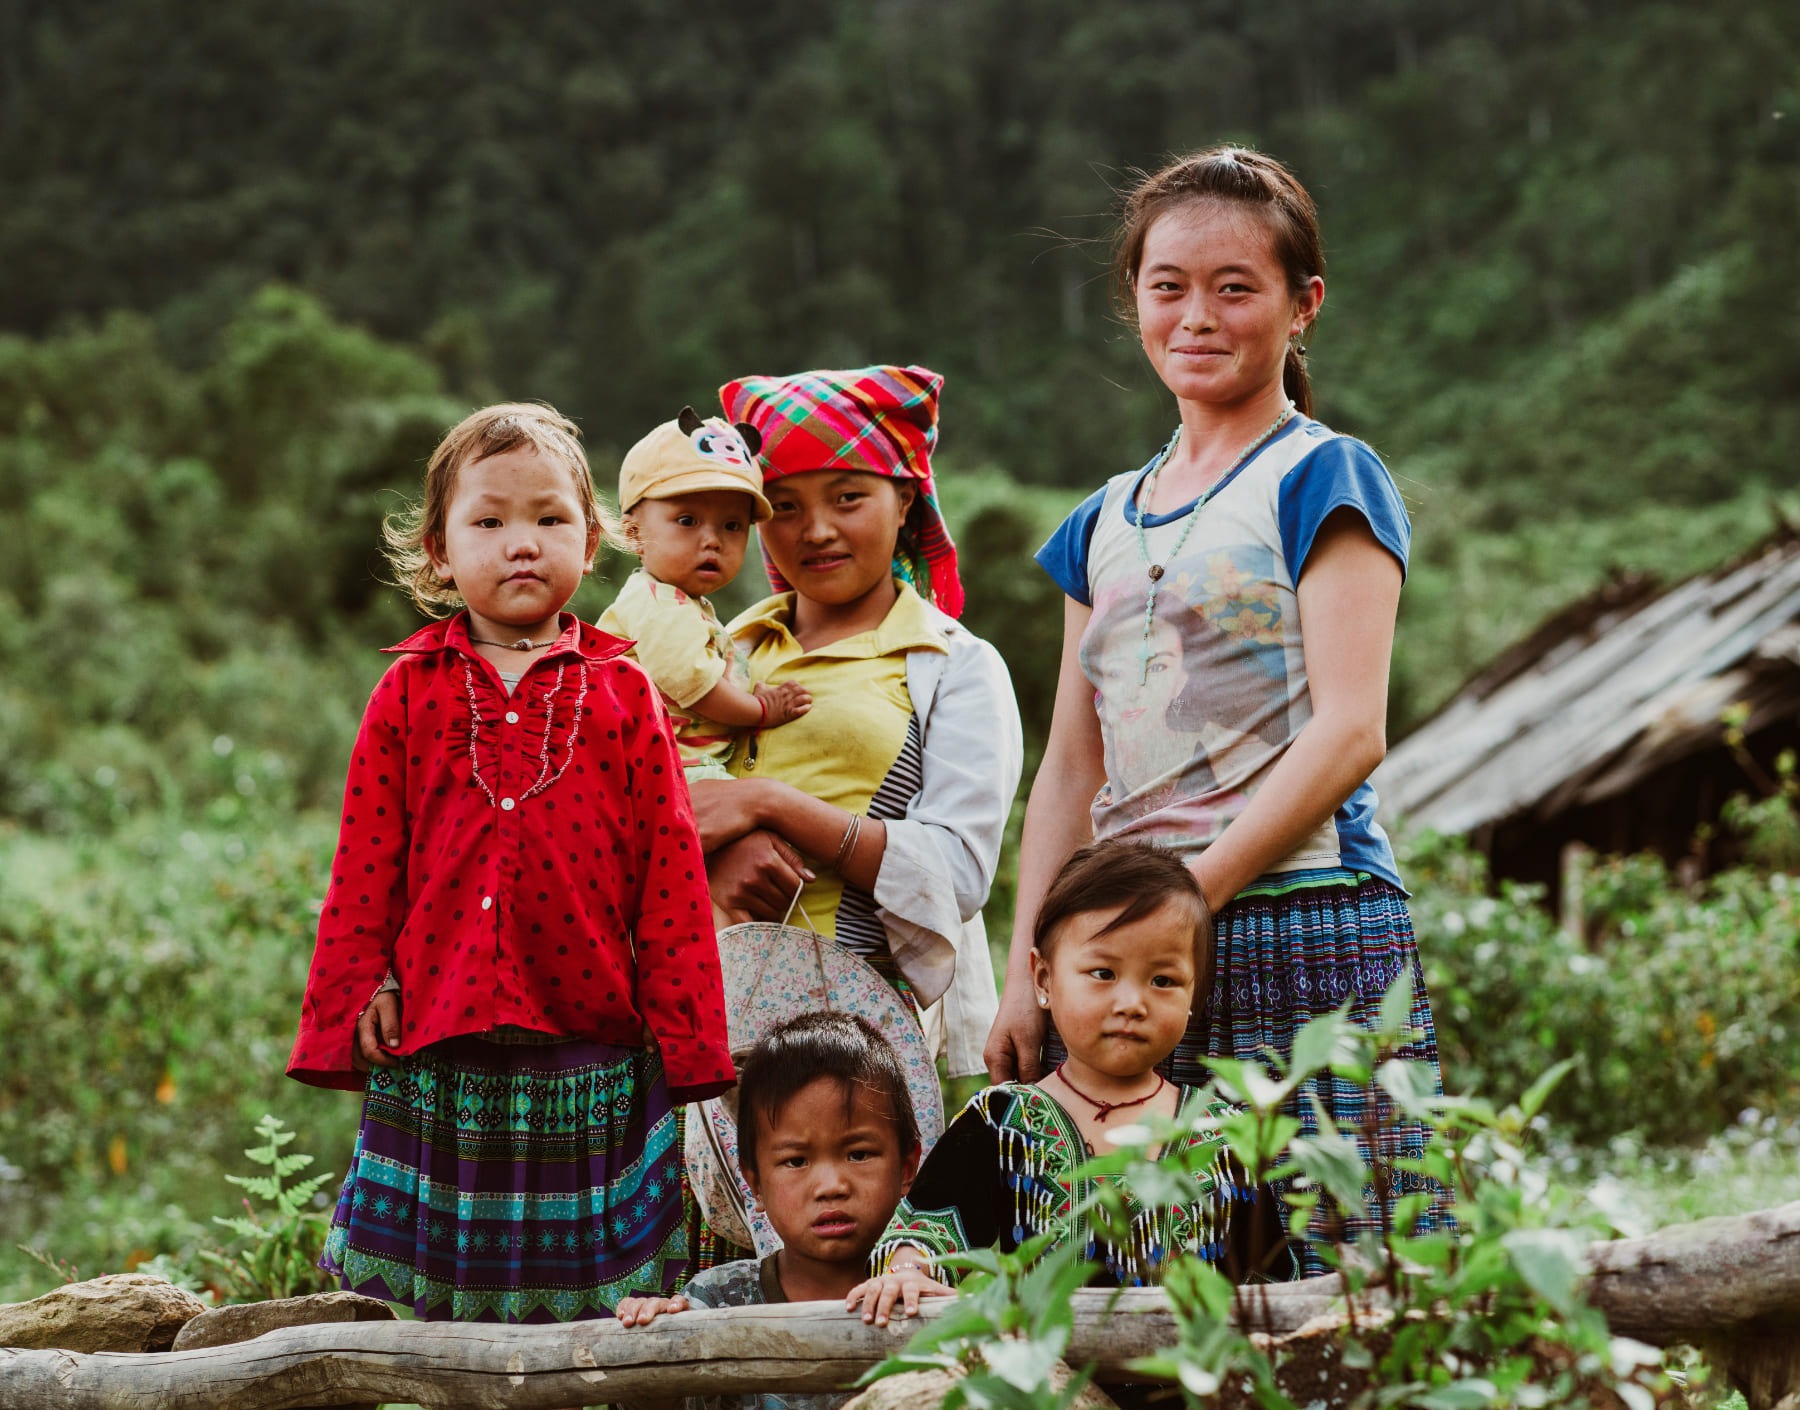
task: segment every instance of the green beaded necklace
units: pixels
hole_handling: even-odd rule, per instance
[[[1218,489],[1264,444],[1282,427],[1293,412],[1293,404],[1287,403],[1269,426],[1242,449],[1233,461],[1211,486],[1197,497],[1187,514],[1179,536],[1161,564],[1151,561],[1144,529],[1144,519],[1148,502],[1152,499],[1161,470],[1171,457],[1179,442],[1181,432],[1179,424],[1143,482],[1137,500],[1137,513],[1133,522],[1139,553],[1147,569],[1148,582],[1141,654],[1140,686],[1146,684],[1151,657],[1150,640],[1159,583],[1165,572],[1165,566],[1179,557],[1201,509]]]

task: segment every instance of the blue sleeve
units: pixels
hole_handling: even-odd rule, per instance
[[[1089,549],[1106,494],[1106,486],[1101,487],[1078,505],[1036,553],[1035,558],[1066,595],[1084,606],[1092,606],[1088,569]]]
[[[1282,548],[1292,582],[1298,584],[1318,530],[1336,509],[1351,508],[1366,520],[1378,542],[1396,558],[1405,574],[1410,546],[1410,525],[1401,496],[1388,469],[1367,445],[1342,435],[1320,445],[1287,475],[1280,486],[1278,512]]]

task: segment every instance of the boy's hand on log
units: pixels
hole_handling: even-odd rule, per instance
[[[908,1318],[917,1316],[921,1297],[955,1296],[956,1290],[933,1279],[922,1264],[909,1264],[865,1281],[851,1290],[846,1299],[846,1310],[855,1311],[861,1306],[863,1322],[885,1327],[894,1313]]]
[[[371,1066],[394,1067],[400,1065],[401,1059],[390,1050],[399,1046],[401,1040],[399,995],[392,991],[385,991],[377,993],[357,1018],[353,1061],[358,1070],[367,1071]]]
[[[671,1297],[627,1297],[620,1301],[615,1310],[615,1314],[620,1325],[627,1327],[648,1326],[658,1315],[679,1313],[688,1309],[690,1305],[687,1299],[679,1294]]]

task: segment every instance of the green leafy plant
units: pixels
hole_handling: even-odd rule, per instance
[[[1746,734],[1750,715],[1748,707],[1740,703],[1729,707],[1721,716],[1724,744],[1761,796],[1755,799],[1739,793],[1727,800],[1720,813],[1725,827],[1742,838],[1746,858],[1756,867],[1790,873],[1800,871],[1800,774],[1794,749],[1782,749],[1773,760],[1772,771],[1763,767],[1750,750]]]
[[[199,1258],[222,1273],[239,1300],[275,1299],[331,1289],[334,1285],[315,1264],[330,1224],[328,1213],[311,1207],[315,1195],[331,1177],[328,1172],[289,1182],[291,1177],[314,1162],[310,1154],[282,1152],[296,1137],[276,1116],[266,1113],[255,1126],[264,1143],[244,1151],[247,1158],[266,1169],[266,1174],[246,1176],[227,1174],[225,1179],[256,1197],[264,1206],[261,1210],[244,1198],[245,1217],[215,1217],[215,1222],[237,1235],[240,1246],[235,1251],[201,1250]]]
[[[945,1260],[945,1266],[963,1271],[959,1296],[941,1315],[926,1322],[904,1350],[866,1375],[865,1383],[905,1371],[940,1370],[959,1373],[942,1403],[945,1410],[1065,1410],[1090,1379],[1085,1372],[1059,1386],[1053,1371],[1063,1359],[1074,1327],[1070,1295],[1087,1281],[1091,1269],[1071,1246],[1054,1247],[1053,1234],[1040,1234],[1013,1251],[977,1250]]]
[[[1328,1249],[1347,1311],[1334,1345],[1355,1406],[1456,1410],[1515,1405],[1525,1410],[1586,1407],[1602,1396],[1636,1410],[1651,1410],[1669,1391],[1658,1352],[1612,1334],[1581,1293],[1586,1244],[1612,1231],[1600,1213],[1548,1183],[1526,1156],[1527,1137],[1574,1061],[1559,1062],[1504,1108],[1478,1097],[1440,1096],[1427,1068],[1397,1056],[1418,1036],[1409,1029],[1410,980],[1403,976],[1386,997],[1373,1030],[1358,1027],[1343,1011],[1314,1018],[1300,1031],[1287,1058],[1268,1051],[1260,1061],[1216,1060],[1216,1086],[1238,1109],[1216,1126],[1252,1179],[1284,1186],[1292,1232],[1331,1227],[1331,1208],[1374,1204],[1378,1231]],[[1050,1371],[1067,1350],[1072,1319],[1066,1296],[1094,1271],[1069,1248],[1047,1250],[1047,1234],[1014,1254],[976,1253],[965,1261],[984,1276],[882,1371],[955,1364],[970,1372],[959,1403],[1050,1409],[1068,1403]],[[1252,1335],[1266,1323],[1267,1299],[1253,1286],[1235,1286],[1208,1264],[1183,1256],[1169,1261],[1162,1279],[1177,1326],[1175,1343],[1133,1363],[1134,1371],[1177,1384],[1196,1408],[1228,1384],[1243,1387],[1269,1410],[1296,1410],[1283,1378],[1284,1347]],[[1086,1172],[1101,1176],[1091,1209],[1099,1223],[1126,1218],[1125,1190],[1140,1204],[1178,1203],[1196,1198],[1202,1173],[1180,1157],[1151,1157],[1157,1149],[1177,1150],[1178,1122],[1148,1122],[1125,1133],[1126,1148],[1090,1162]],[[1370,1089],[1369,1107],[1422,1122],[1429,1132],[1421,1157],[1397,1157],[1369,1132],[1340,1131],[1316,1103],[1317,1133],[1304,1137],[1295,1110],[1309,1082],[1325,1074]],[[1420,1233],[1417,1222],[1435,1193],[1401,1190],[1403,1175],[1425,1176],[1453,1198],[1454,1225]]]

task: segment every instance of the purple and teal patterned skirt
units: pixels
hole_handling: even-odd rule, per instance
[[[1170,1080],[1197,1086],[1211,1080],[1204,1056],[1254,1058],[1266,1046],[1288,1056],[1297,1032],[1308,1020],[1350,1002],[1349,1019],[1368,1029],[1376,1025],[1382,998],[1403,969],[1413,974],[1411,1025],[1422,1037],[1396,1056],[1428,1065],[1441,1090],[1437,1044],[1413,930],[1403,891],[1382,880],[1339,867],[1266,876],[1247,888],[1216,916],[1216,977],[1204,1006],[1197,1006],[1182,1041],[1160,1068]],[[1398,1158],[1416,1160],[1422,1155],[1426,1129],[1397,1115],[1384,1093],[1347,1083],[1326,1072],[1306,1083],[1287,1108],[1309,1137],[1319,1126],[1308,1093],[1317,1097],[1341,1132],[1355,1135],[1364,1161],[1371,1159],[1370,1130],[1383,1163]],[[1347,1240],[1382,1227],[1384,1214],[1371,1187],[1360,1210],[1321,1209],[1312,1224],[1318,1235]],[[1439,1197],[1414,1227],[1420,1233],[1448,1224],[1447,1202],[1436,1184],[1411,1171],[1392,1171],[1387,1200],[1425,1189]],[[1315,1247],[1297,1248],[1302,1277],[1329,1271]],[[1052,1030],[1043,1055],[1050,1066],[1063,1059],[1063,1047]]]
[[[408,1305],[420,1319],[547,1323],[606,1316],[622,1297],[671,1293],[687,1269],[688,1249],[682,1202],[681,1147],[659,1056],[654,1051],[519,1033],[510,1042],[463,1036],[432,1045],[395,1067],[371,1071],[356,1145],[320,1263],[350,1290]]]

